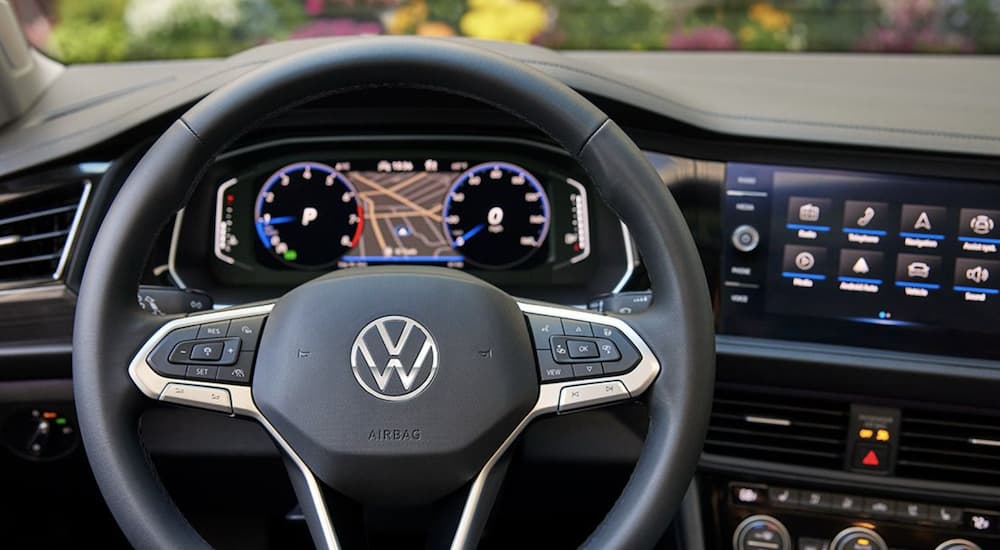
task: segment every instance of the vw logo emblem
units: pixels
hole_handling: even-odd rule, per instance
[[[404,316],[393,315],[378,318],[366,325],[355,338],[350,357],[353,374],[362,388],[375,397],[391,401],[403,401],[415,397],[428,387],[436,374],[439,358],[437,345],[427,329],[415,320]]]

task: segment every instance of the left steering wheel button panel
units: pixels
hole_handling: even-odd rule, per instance
[[[232,405],[230,393],[226,389],[201,386],[192,384],[178,383],[171,382],[167,384],[160,395],[158,400],[177,404],[197,407],[232,414]]]
[[[170,332],[160,341],[147,358],[147,364],[159,375],[169,377],[183,377],[186,372],[186,364],[171,362],[173,349],[183,342],[195,339],[198,333],[199,327],[195,326],[178,329]]]

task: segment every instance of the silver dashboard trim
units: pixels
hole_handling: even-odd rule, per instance
[[[586,189],[581,183],[571,178],[566,178],[566,183],[575,188],[578,192],[577,208],[579,213],[577,221],[578,225],[577,230],[577,242],[582,243],[583,251],[570,259],[570,263],[575,264],[587,259],[591,253],[590,228],[588,195]]]
[[[628,229],[624,222],[620,221],[620,225],[626,254],[626,270],[622,277],[612,290],[610,294],[617,294],[621,292],[632,278],[637,263],[636,258],[636,254],[634,248],[634,242]]]
[[[177,270],[176,265],[177,251],[178,243],[183,221],[185,209],[183,208],[176,213],[172,231],[170,245],[168,253],[168,261],[167,265],[170,276],[176,286],[181,289],[186,289],[187,287]]]
[[[83,217],[93,185],[89,178],[83,181],[84,187],[77,207],[64,245],[55,271],[52,275],[52,280],[57,280],[61,279],[65,268],[75,244],[78,229]]]
[[[215,241],[213,245],[214,255],[220,260],[231,265],[236,263],[234,258],[233,258],[222,253],[222,241],[220,238],[220,232],[224,223],[222,220],[223,216],[223,197],[226,190],[238,183],[237,177],[232,177],[221,184],[216,193],[216,202],[214,228]]]

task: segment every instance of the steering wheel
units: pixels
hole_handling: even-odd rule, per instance
[[[528,424],[540,416],[639,399],[648,400],[649,427],[638,464],[618,500],[584,546],[603,549],[651,547],[661,537],[692,479],[705,436],[714,382],[714,335],[707,286],[691,235],[673,198],[635,144],[599,109],[565,85],[517,61],[467,44],[414,38],[382,38],[341,41],[268,64],[208,95],[168,128],[131,173],[106,215],[91,251],[77,302],[73,352],[74,389],[80,427],[89,461],[107,503],[130,542],[137,547],[194,549],[209,547],[175,507],[157,478],[140,441],[139,416],[155,399],[257,420],[281,451],[316,547],[331,550],[349,542],[347,520],[336,513],[333,500],[390,506],[458,502],[457,511],[431,538],[455,549],[475,548],[500,481],[506,451]],[[135,292],[152,240],[187,199],[213,157],[259,121],[323,96],[384,87],[433,90],[474,99],[510,113],[537,127],[577,160],[602,199],[630,229],[647,268],[656,299],[647,311],[626,317],[601,315],[574,308],[517,299],[466,273],[443,268],[405,267],[343,270],[303,284],[276,301],[187,316],[152,317],[137,306]],[[602,367],[587,372],[564,359],[575,347],[598,347]]]

